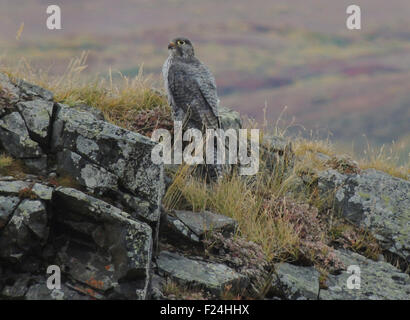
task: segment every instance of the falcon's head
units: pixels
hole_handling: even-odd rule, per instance
[[[183,58],[189,58],[194,56],[194,49],[190,40],[186,38],[181,37],[173,39],[170,43],[169,42],[168,48],[170,55],[177,56]]]

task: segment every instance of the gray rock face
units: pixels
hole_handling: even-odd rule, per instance
[[[17,261],[21,259],[29,253],[33,253],[29,251],[40,252],[47,239],[49,230],[48,223],[48,219],[45,205],[43,201],[24,199],[15,210],[11,218],[1,231],[0,244],[0,257],[12,261]]]
[[[23,80],[17,80],[15,85],[19,88],[20,92],[20,98],[23,100],[31,100],[40,99],[48,101],[53,101],[54,95],[53,93],[48,90],[27,82]]]
[[[134,220],[131,215],[103,201],[83,193],[75,189],[59,187],[55,189],[40,183],[5,179],[0,182],[0,298],[13,299],[146,299],[149,294],[153,240],[152,229],[148,224]],[[37,275],[52,264],[59,266],[63,274],[62,289],[49,290],[46,286],[46,275]],[[26,199],[21,197],[21,190],[31,190]],[[3,274],[2,269],[3,265],[10,270]]]
[[[22,274],[16,279],[15,279],[14,283],[9,285],[6,285],[0,293],[0,297],[2,297],[6,299],[23,299],[27,291],[27,286],[31,278],[29,274]]]
[[[3,73],[0,73],[0,111],[0,116],[2,115],[2,111],[8,107],[8,106],[12,105],[18,101],[20,97],[20,91],[18,87],[17,87],[12,83],[7,75]]]
[[[283,299],[305,299],[314,300],[318,299],[329,300],[360,300],[379,299],[406,300],[410,299],[410,280],[409,275],[402,272],[390,264],[382,261],[376,262],[351,251],[341,249],[334,251],[345,267],[340,274],[335,275],[329,274],[325,282],[326,288],[319,289],[319,272],[313,267],[307,267],[291,265],[287,263],[283,263],[275,265],[275,273],[272,285],[272,294]],[[350,266],[356,266],[360,268],[360,289],[349,289],[348,282],[355,283],[352,279],[348,280],[354,273],[348,271]]]
[[[0,194],[11,195],[18,195],[21,190],[29,187],[30,183],[26,181],[12,180],[8,181],[0,181]]]
[[[168,215],[162,221],[159,234],[160,238],[167,242],[174,243],[177,245],[184,245],[192,243],[196,244],[200,244],[201,242],[200,238],[186,225],[182,221],[175,217]]]
[[[19,202],[19,198],[17,197],[10,197],[0,196],[0,231],[8,222],[8,220],[10,216],[17,206]]]
[[[133,298],[146,298],[151,272],[150,268],[152,253],[152,230],[147,224],[132,220],[130,215],[102,201],[71,188],[57,188],[53,195],[53,202],[57,212],[56,218],[58,222],[90,238],[87,245],[83,246],[79,245],[78,241],[72,240],[60,251],[59,258],[61,265],[68,269],[71,277],[76,280],[104,292],[119,285],[124,280],[135,281],[138,285]],[[104,254],[95,253],[102,250]],[[73,236],[67,236],[70,240]]]
[[[21,80],[17,80],[15,85],[7,75],[0,73],[0,146],[15,158],[23,159],[26,167],[38,173],[45,174],[47,167],[47,156],[43,152],[41,147],[48,148],[48,133],[51,127],[50,120],[54,103],[52,102],[53,94],[50,92]]]
[[[33,141],[30,137],[24,121],[20,114],[18,112],[14,112],[5,116],[0,119],[0,141],[4,149],[10,154],[14,157],[19,158],[36,158],[40,156],[42,152],[37,142]]]
[[[0,194],[11,196],[18,196],[20,192],[24,189],[31,189],[31,192],[38,198],[44,200],[51,200],[52,192],[53,192],[53,188],[42,184],[19,180],[11,180],[9,181],[0,181]],[[8,199],[14,199],[9,197]]]
[[[333,170],[324,171],[319,174],[319,187],[322,193],[330,192],[335,189],[335,202],[336,210],[340,211],[342,215],[357,225],[367,230],[371,231],[380,242],[383,248],[396,255],[410,262],[410,182],[397,178],[391,176],[385,173],[373,169],[363,170],[360,174],[347,175],[343,175]]]
[[[18,79],[14,85],[6,74],[1,74],[0,81],[2,90],[0,96],[5,105],[1,107],[0,120],[0,144],[11,156],[23,160],[26,166],[37,173],[48,174],[49,164],[55,166],[61,175],[69,174],[81,185],[96,196],[108,196],[119,206],[131,213],[135,219],[141,219],[150,223],[158,231],[161,203],[165,188],[163,166],[153,164],[151,160],[151,151],[155,144],[148,138],[105,122],[102,112],[85,105],[71,107],[53,102],[53,94],[46,90]]]
[[[207,211],[197,212],[186,211],[178,210],[174,211],[175,216],[193,232],[198,238],[202,239],[206,232],[219,231],[228,235],[234,233],[237,227],[237,222],[229,217]]]
[[[159,221],[161,200],[164,192],[163,166],[153,164],[151,160],[151,151],[155,144],[148,138],[96,119],[94,115],[72,109],[60,104],[53,129],[52,144],[52,150],[58,152],[59,168],[66,171],[76,177],[81,184],[93,190],[101,187],[112,190],[120,198],[123,205],[134,203],[136,207],[132,211],[134,217],[144,219],[155,224]],[[136,199],[124,199],[116,184],[121,186]],[[147,213],[146,205],[139,210],[138,203],[148,202],[150,209]]]
[[[68,174],[76,179],[79,184],[86,187],[97,195],[102,195],[110,190],[118,190],[118,177],[106,170],[88,161],[76,153],[66,149],[57,153],[58,170],[62,174]]]
[[[226,266],[226,265],[203,261],[189,259],[177,254],[165,251],[162,251],[157,259],[158,271],[163,275],[168,276],[173,280],[185,285],[190,285],[196,287],[202,288],[216,295],[220,295],[228,285],[232,285],[232,290],[239,292],[247,287],[249,280],[245,277]]]
[[[40,143],[47,144],[47,139],[50,126],[50,120],[52,115],[53,107],[54,103],[50,101],[38,100],[29,101],[23,102],[17,104],[17,108],[22,116],[29,131],[34,140]]]
[[[276,265],[275,266],[275,274],[272,286],[273,288],[273,294],[287,300],[296,300],[300,299],[303,300],[307,299],[312,300],[317,300],[319,295],[319,272],[313,267],[305,267],[297,266],[286,263],[281,263]]]
[[[98,120],[105,121],[105,118],[103,112],[98,109],[92,107],[84,104],[80,104],[76,105],[71,107],[71,108],[81,112],[84,112],[93,116],[95,120]]]
[[[360,289],[349,289],[347,285],[348,279],[353,274],[344,271],[339,275],[329,275],[327,282],[328,289],[321,289],[319,297],[324,300],[402,300],[410,300],[410,280],[409,275],[401,272],[390,264],[383,262],[375,262],[355,253],[344,250],[338,250],[337,254],[346,267],[354,265],[360,267]]]
[[[197,244],[201,244],[206,233],[215,232],[221,232],[226,237],[228,237],[235,233],[237,228],[237,222],[229,217],[207,211],[197,212],[178,210],[174,210],[164,217],[161,228],[160,235],[163,238],[176,244],[189,245],[190,243]]]
[[[151,272],[152,246],[157,240],[162,198],[165,189],[162,166],[154,165],[151,160],[151,151],[155,144],[148,138],[105,122],[102,112],[85,105],[69,106],[53,103],[53,94],[49,91],[21,80],[11,81],[7,75],[0,73],[0,147],[15,158],[20,159],[37,174],[45,174],[56,179],[56,173],[71,175],[89,194],[109,200],[111,204],[70,188],[55,188],[56,181],[50,181],[49,185],[41,183],[42,178],[35,176],[20,181],[10,177],[1,177],[0,185],[0,296],[9,299],[21,298],[32,299],[81,299],[85,298],[108,299],[143,299],[148,297]],[[66,280],[61,290],[50,291],[35,274],[50,263],[61,265]],[[28,277],[18,274],[24,280],[16,281],[9,273],[15,267],[21,272],[27,272]]]

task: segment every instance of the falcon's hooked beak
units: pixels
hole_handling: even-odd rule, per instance
[[[168,49],[174,49],[176,46],[177,45],[173,42],[170,42],[168,46]]]

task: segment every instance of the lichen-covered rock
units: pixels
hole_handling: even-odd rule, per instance
[[[72,279],[91,287],[97,292],[107,294],[112,290],[117,290],[118,294],[125,290],[122,283],[126,281],[135,284],[130,296],[124,298],[143,299],[147,297],[151,271],[151,262],[153,241],[151,228],[147,224],[133,220],[129,214],[103,201],[92,197],[72,188],[58,188],[54,191],[52,200],[57,222],[61,227],[62,232],[56,235],[55,243],[60,246],[58,257],[59,264]]]
[[[14,85],[6,74],[0,72],[0,116],[2,116],[2,112],[7,111],[5,109],[9,108],[15,103],[19,100],[20,96],[20,92],[19,88]]]
[[[18,197],[12,197],[0,196],[0,230],[6,225],[10,217],[10,216],[17,206],[20,200]]]
[[[38,198],[49,201],[52,199],[52,195],[54,188],[38,183],[36,183],[32,186],[31,190]]]
[[[12,277],[8,277],[7,282],[10,284],[6,284],[2,290],[0,292],[0,298],[3,299],[23,299],[28,289],[28,285],[31,280],[31,275],[29,274],[20,274],[14,278]]]
[[[33,84],[27,82],[21,79],[17,79],[15,85],[19,88],[20,92],[20,99],[23,100],[31,100],[40,99],[48,101],[52,101],[54,97],[54,94],[50,91]]]
[[[11,195],[18,195],[21,190],[30,187],[30,182],[25,181],[15,180],[12,178],[13,180],[4,181],[0,181],[0,194]]]
[[[13,112],[5,116],[0,119],[0,142],[3,147],[8,153],[14,157],[19,158],[36,158],[42,155],[42,151],[39,146],[37,142],[33,141],[30,137],[24,121],[20,114],[17,112]]]
[[[28,130],[35,141],[41,144],[47,145],[49,140],[47,140],[50,127],[50,120],[52,115],[53,109],[53,102],[49,101],[39,100],[29,101],[21,102],[16,105],[17,108],[24,120]]]
[[[161,223],[160,237],[165,241],[169,241],[177,245],[200,244],[207,233],[220,232],[228,237],[234,234],[237,228],[237,222],[229,217],[222,215],[213,213],[208,211],[196,212],[180,210],[174,210],[164,216],[164,218]]]
[[[105,121],[105,117],[102,111],[96,108],[89,106],[85,104],[78,104],[71,107],[71,108],[81,112],[86,112],[84,113],[91,114],[96,120],[100,120]]]
[[[409,262],[410,256],[410,182],[405,180],[393,177],[385,173],[373,169],[363,170],[360,174],[345,175],[333,170],[329,170],[319,173],[319,188],[322,194],[328,192],[335,192],[335,205],[336,211],[340,212],[346,218],[360,227],[373,233],[380,242],[383,248]]]
[[[161,222],[159,235],[162,240],[167,242],[172,243],[178,246],[183,245],[189,245],[190,243],[199,244],[201,241],[199,237],[186,225],[182,221],[177,218],[170,215],[166,215]]]
[[[166,299],[163,293],[163,289],[166,282],[165,278],[162,277],[156,274],[153,274],[151,284],[150,293],[150,299],[155,300],[162,300]]]
[[[345,270],[340,275],[329,275],[326,283],[327,289],[321,289],[319,295],[320,299],[327,300],[410,300],[410,279],[409,275],[402,272],[390,264],[382,261],[376,262],[368,259],[358,254],[345,250],[338,250],[337,254],[345,266],[358,266],[360,269],[360,288],[356,289],[349,289],[347,285],[348,279],[354,273],[349,273]]]
[[[237,225],[236,221],[226,216],[218,214],[213,213],[208,211],[196,212],[180,210],[176,210],[172,213],[195,234],[198,238],[202,239],[207,232],[215,232],[217,231],[227,235],[232,234],[236,231]]]
[[[123,190],[136,198],[132,203],[136,204],[137,208],[132,208],[131,212],[133,216],[157,224],[160,216],[160,207],[164,190],[163,166],[154,164],[151,160],[151,152],[155,144],[148,138],[100,120],[96,120],[95,116],[85,112],[81,112],[64,105],[59,105],[53,129],[52,142],[52,151],[57,152],[71,152],[71,156],[67,158],[66,154],[59,157],[59,166],[63,170],[69,167],[73,168],[70,173],[74,173],[76,178],[81,178],[84,185],[90,185],[89,181],[97,187],[98,181],[92,180],[98,166],[100,173],[103,169],[108,173],[103,176],[98,173],[99,180],[106,180],[111,183],[113,179],[107,178],[110,174],[116,177]],[[148,202],[150,209],[148,213],[145,206],[138,211],[138,203]],[[112,190],[120,199],[123,194],[113,185]],[[131,202],[121,199],[121,203],[126,204]],[[70,166],[65,162],[71,160]]]
[[[28,254],[40,253],[43,246],[48,238],[49,228],[46,207],[43,201],[24,199],[14,211],[6,226],[2,229],[0,239],[0,257],[12,261],[18,261]]]
[[[288,263],[275,264],[275,273],[272,285],[272,293],[274,296],[278,296],[283,299],[292,300],[303,300],[307,299],[312,300],[317,300],[319,292],[319,272],[313,267],[305,267],[292,265]]]
[[[69,174],[72,177],[81,185],[87,188],[97,195],[102,195],[110,190],[118,190],[118,177],[105,169],[93,164],[82,157],[78,154],[69,150],[65,149],[62,151],[57,153],[57,161],[58,165],[57,169],[61,175]]]
[[[249,279],[223,264],[190,259],[175,253],[173,253],[166,251],[162,251],[157,259],[158,272],[162,275],[167,276],[181,284],[195,287],[202,288],[218,296],[229,286],[232,286],[231,292],[237,292],[244,291],[249,283]]]
[[[0,194],[12,196],[17,196],[23,191],[29,189],[32,194],[37,198],[44,200],[51,200],[52,192],[53,192],[53,188],[40,183],[33,182],[20,180],[10,180],[8,181],[0,181]]]

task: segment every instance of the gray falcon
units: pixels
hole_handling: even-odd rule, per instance
[[[218,113],[218,107],[219,101],[216,88],[215,80],[210,70],[198,59],[194,56],[194,49],[190,40],[186,38],[176,38],[168,44],[169,56],[163,66],[163,75],[169,103],[172,108],[175,120],[184,122],[188,128],[196,128],[201,130],[205,127],[215,129],[220,128]]]
[[[167,92],[168,100],[173,112],[174,121],[181,121],[183,124],[183,129],[194,128],[201,130],[203,133],[205,129],[217,129],[221,128],[218,112],[219,101],[214,77],[208,67],[195,57],[193,45],[190,40],[186,38],[179,37],[172,40],[168,46],[169,55],[162,68],[165,87]],[[219,179],[222,175],[223,166],[219,165],[208,165],[207,170],[210,178],[213,179],[216,175]],[[216,161],[216,148],[215,150],[215,159]]]

